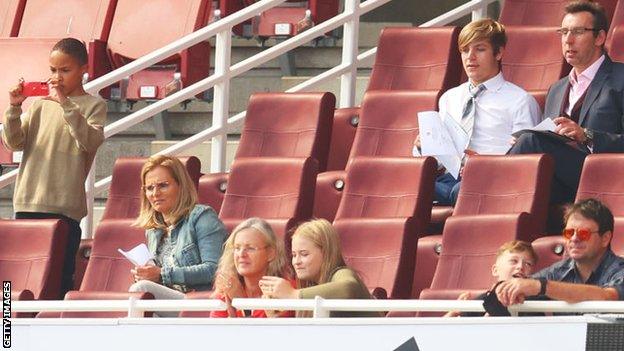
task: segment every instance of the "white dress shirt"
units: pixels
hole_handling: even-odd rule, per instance
[[[541,119],[541,112],[538,104],[534,98],[523,89],[511,83],[504,80],[501,72],[495,76],[483,83],[486,88],[476,99],[475,120],[471,139],[468,148],[480,154],[505,154],[511,146],[512,133],[535,126]],[[465,105],[470,97],[468,88],[471,83],[467,82],[445,92],[439,100],[439,111],[442,118],[452,117],[461,124],[462,112]]]

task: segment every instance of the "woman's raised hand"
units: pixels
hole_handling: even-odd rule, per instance
[[[291,283],[287,280],[279,277],[269,276],[264,276],[259,283],[260,288],[264,295],[272,298],[293,299],[299,299],[299,294],[298,290],[292,287]]]

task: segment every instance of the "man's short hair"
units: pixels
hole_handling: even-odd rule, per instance
[[[51,51],[59,51],[74,58],[78,63],[82,66],[88,63],[88,57],[87,50],[84,43],[78,39],[72,38],[64,38],[57,42],[54,46]]]
[[[505,243],[499,248],[496,255],[496,259],[506,252],[515,253],[522,253],[526,252],[530,255],[532,259],[534,264],[538,261],[538,256],[530,243],[523,241],[518,240],[514,240]]]
[[[591,198],[579,201],[571,206],[567,211],[564,219],[566,224],[571,215],[578,214],[585,218],[596,222],[598,225],[599,234],[602,235],[608,231],[613,232],[614,226],[614,218],[612,213],[609,208],[596,199]]]
[[[592,14],[593,18],[594,37],[598,36],[600,30],[602,30],[606,33],[608,32],[609,26],[608,20],[603,7],[599,4],[592,1],[575,1],[568,4],[565,8],[565,14],[573,14],[581,12],[588,12]]]
[[[462,51],[468,46],[476,41],[487,40],[490,42],[493,48],[494,54],[498,54],[501,48],[505,47],[507,41],[507,37],[505,33],[505,27],[500,23],[488,18],[471,22],[462,29],[459,35],[458,44],[460,51]]]

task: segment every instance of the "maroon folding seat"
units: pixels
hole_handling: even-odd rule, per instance
[[[591,154],[585,160],[577,192],[576,201],[589,198],[595,198],[599,200],[609,207],[615,217],[620,217],[624,216],[624,179],[614,175],[623,174],[619,172],[624,172],[624,155],[615,153],[606,153],[604,154]]]
[[[235,159],[246,157],[311,157],[317,160],[319,164],[319,170],[324,171],[327,164],[332,117],[335,106],[335,95],[326,92],[322,93],[254,93],[250,98],[245,121]],[[214,173],[201,176],[199,183],[199,202],[210,206],[219,212],[227,183],[227,173]]]
[[[134,281],[130,271],[135,266],[119,253],[118,248],[127,251],[142,243],[145,243],[145,230],[131,225],[135,219],[108,219],[100,222],[95,234],[91,253],[85,274],[79,291],[70,291],[65,295],[65,300],[125,300],[132,296],[142,299],[153,298],[152,294],[144,293],[131,293],[127,291]],[[65,317],[63,318],[90,317],[113,318],[127,316],[127,312],[72,312],[52,313],[39,313],[38,318]]]
[[[569,0],[506,0],[499,16],[499,21],[505,25],[556,26],[560,26],[562,21],[565,7],[569,2]],[[618,0],[600,0],[595,2],[597,2],[603,6],[609,20],[613,17],[615,8]]]
[[[429,90],[437,92],[442,92],[459,84],[462,70],[460,56],[457,44],[459,28],[455,27],[435,27],[431,28],[409,27],[390,27],[382,30],[380,37],[375,60],[372,70],[367,91],[380,90],[401,90],[418,91]],[[340,109],[335,112],[329,163],[329,170],[345,170],[346,164],[337,161],[347,159],[345,152],[349,152],[355,133],[356,124],[351,122],[354,116],[359,115],[359,108],[349,108],[344,111]]]
[[[361,156],[388,157],[412,157],[413,143],[418,132],[417,112],[436,110],[438,95],[437,91],[380,91],[366,92],[362,104],[358,127],[349,158],[351,160]],[[332,221],[338,208],[346,175],[345,171],[335,170],[319,174],[315,195],[314,216]]]
[[[67,241],[67,224],[59,220],[0,220],[0,277],[2,281],[11,281],[11,292],[16,298],[51,300],[60,299],[60,289],[61,275]]]
[[[418,241],[413,282],[411,292],[411,298],[415,299],[419,298],[421,291],[430,287],[438,262],[442,247],[442,235],[427,235],[429,236],[420,237]]]
[[[532,26],[506,26],[508,41],[502,61],[502,70],[506,80],[519,86],[534,95],[543,109],[546,93],[552,84],[569,73],[571,68],[564,60],[561,51],[561,37],[556,31],[560,25],[554,27]]]
[[[624,256],[624,217],[615,217],[614,230],[612,239],[611,243],[611,247],[614,253],[620,256]]]
[[[487,156],[479,155],[470,157],[464,169],[462,184],[453,216],[458,215],[476,217],[480,215],[518,215],[524,213],[528,215],[529,220],[518,228],[517,236],[519,240],[531,241],[544,233],[548,211],[548,201],[550,194],[550,186],[554,165],[551,155],[539,154],[516,156]]]
[[[288,0],[288,1],[261,13],[252,19],[253,34],[262,38],[275,37],[288,37],[298,34],[310,26],[317,25],[337,15],[339,6],[339,0]]]
[[[453,216],[447,220],[442,237],[442,248],[439,259],[430,288],[422,290],[420,299],[456,299],[462,291],[470,291],[474,295],[490,288],[496,282],[490,271],[500,246],[506,242],[517,239],[516,234],[525,221],[529,220],[529,214],[523,213],[518,216],[514,215]]]
[[[538,260],[534,267],[533,272],[537,272],[544,268],[548,267],[566,257],[565,252],[565,240],[562,235],[554,235],[552,236],[546,236],[535,239],[531,244],[538,257]]]
[[[93,245],[93,239],[82,239],[80,243],[76,257],[75,264],[74,279],[74,283],[73,290],[79,290],[83,278],[88,264],[92,249]]]
[[[115,14],[111,27],[108,47],[114,68],[118,68],[201,28],[207,24],[212,4],[212,0],[154,0],[147,2],[140,0],[118,0]],[[161,99],[175,91],[177,85],[188,86],[208,76],[210,65],[210,45],[206,40],[162,61],[156,65],[130,76],[125,90],[120,93],[128,100],[149,99]]]
[[[436,167],[434,158],[419,158],[407,157],[397,158],[375,157],[357,157],[352,160],[348,169],[345,189],[334,224],[340,236],[343,254],[347,263],[361,274],[365,283],[370,289],[383,288],[389,298],[409,298],[412,284],[418,235],[428,224],[432,203],[432,193]]]
[[[224,200],[219,215],[229,232],[242,221],[250,217],[259,217],[268,221],[278,236],[284,238],[289,230],[297,224],[310,218],[312,214],[312,205],[317,168],[317,160],[310,158],[287,158],[259,157],[257,158],[238,158],[233,163]]]
[[[102,218],[102,220],[115,219],[135,219],[139,214],[140,210],[141,192],[141,169],[148,158],[135,157],[130,158],[119,158],[115,161],[109,193]],[[179,157],[180,161],[184,164],[196,187],[199,181],[201,164],[198,158],[194,156],[188,157]]]
[[[624,23],[619,25],[612,27],[607,44],[608,52],[611,59],[617,62],[624,62]],[[624,11],[623,9],[622,14],[624,18]],[[624,5],[620,6],[624,9],[624,8]]]
[[[4,0],[0,2],[0,38],[13,37],[17,36],[22,18],[23,13],[26,2],[26,0]]]

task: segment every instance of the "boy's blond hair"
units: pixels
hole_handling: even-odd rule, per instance
[[[489,19],[483,19],[471,22],[462,29],[459,35],[458,42],[459,50],[462,51],[468,46],[476,41],[487,40],[491,43],[495,55],[499,53],[501,48],[506,47],[507,38],[504,25],[498,22],[488,18]]]
[[[532,259],[534,264],[538,261],[538,256],[530,243],[524,241],[514,240],[505,243],[497,250],[496,260],[503,254],[506,252],[515,253],[521,253],[526,252],[530,255]]]

